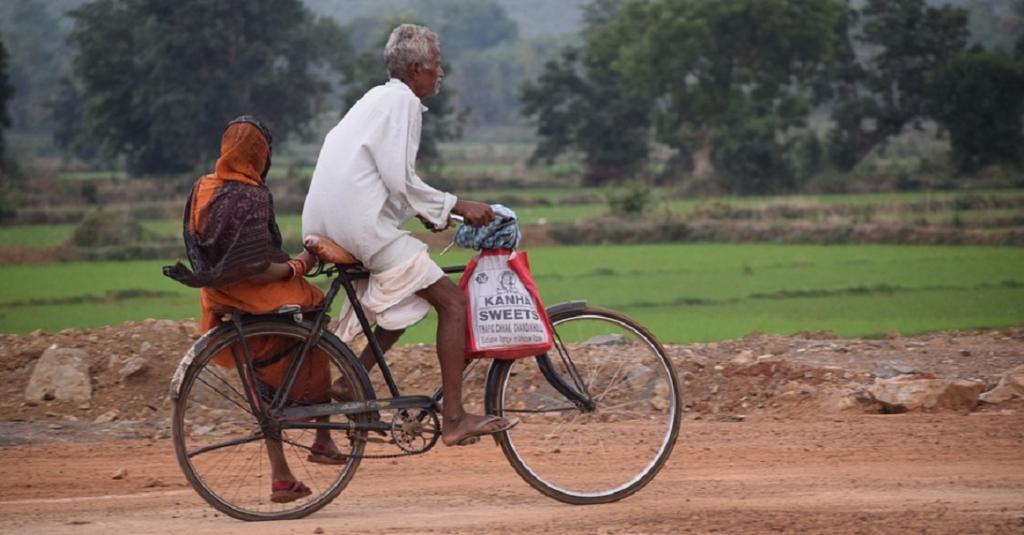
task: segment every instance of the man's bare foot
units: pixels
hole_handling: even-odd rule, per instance
[[[467,445],[477,442],[480,436],[498,433],[510,429],[519,423],[518,419],[508,419],[492,415],[477,415],[465,414],[458,419],[445,418],[442,435],[442,440],[446,446]]]

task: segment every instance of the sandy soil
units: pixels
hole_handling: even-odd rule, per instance
[[[250,524],[226,518],[209,507],[184,483],[168,440],[45,441],[0,449],[0,477],[5,483],[0,492],[0,533],[247,533],[384,533],[407,532],[458,533],[665,533],[695,532],[962,533],[1024,533],[1024,412],[1007,410],[964,416],[947,414],[853,415],[812,422],[765,417],[735,423],[686,421],[671,462],[647,488],[622,502],[597,506],[566,506],[538,494],[517,477],[490,441],[461,449],[440,448],[423,456],[363,463],[353,483],[333,503],[311,517],[296,521]],[[120,468],[128,470],[125,479],[111,479]]]

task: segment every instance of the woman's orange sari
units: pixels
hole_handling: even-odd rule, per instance
[[[270,155],[270,148],[266,139],[255,125],[243,122],[231,124],[222,136],[221,151],[214,173],[202,177],[194,187],[191,212],[188,216],[188,231],[201,237],[205,228],[213,226],[208,219],[208,209],[219,188],[232,181],[259,187],[263,185],[262,173]],[[246,279],[218,287],[207,286],[200,288],[201,328],[205,332],[217,327],[224,311],[233,309],[256,314],[272,312],[284,305],[298,305],[305,309],[313,308],[323,300],[323,293],[301,276],[259,285]],[[330,381],[330,368],[325,355],[315,351],[306,360],[292,389],[292,399],[313,403],[327,401]],[[281,352],[292,342],[278,337],[267,337],[262,340],[249,339],[250,351],[257,363]],[[259,379],[274,388],[279,387],[292,360],[290,356],[256,369]],[[222,366],[233,367],[235,363],[229,347],[215,357],[213,361]],[[238,355],[242,355],[241,348],[236,348]],[[271,209],[269,218],[274,217]]]

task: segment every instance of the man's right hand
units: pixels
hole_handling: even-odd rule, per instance
[[[493,210],[489,204],[479,202],[459,199],[452,209],[453,213],[463,216],[465,222],[475,227],[481,227],[491,222],[495,216]]]

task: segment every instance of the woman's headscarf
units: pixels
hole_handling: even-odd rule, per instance
[[[253,117],[243,116],[231,121],[222,136],[221,151],[213,173],[203,176],[197,183],[187,204],[184,234],[187,255],[192,266],[191,272],[180,263],[165,269],[165,274],[187,285],[199,287],[221,287],[260,272],[271,262],[287,261],[288,257],[281,249],[281,236],[274,217],[272,196],[264,184],[264,178],[270,166],[271,136],[266,126]]]

